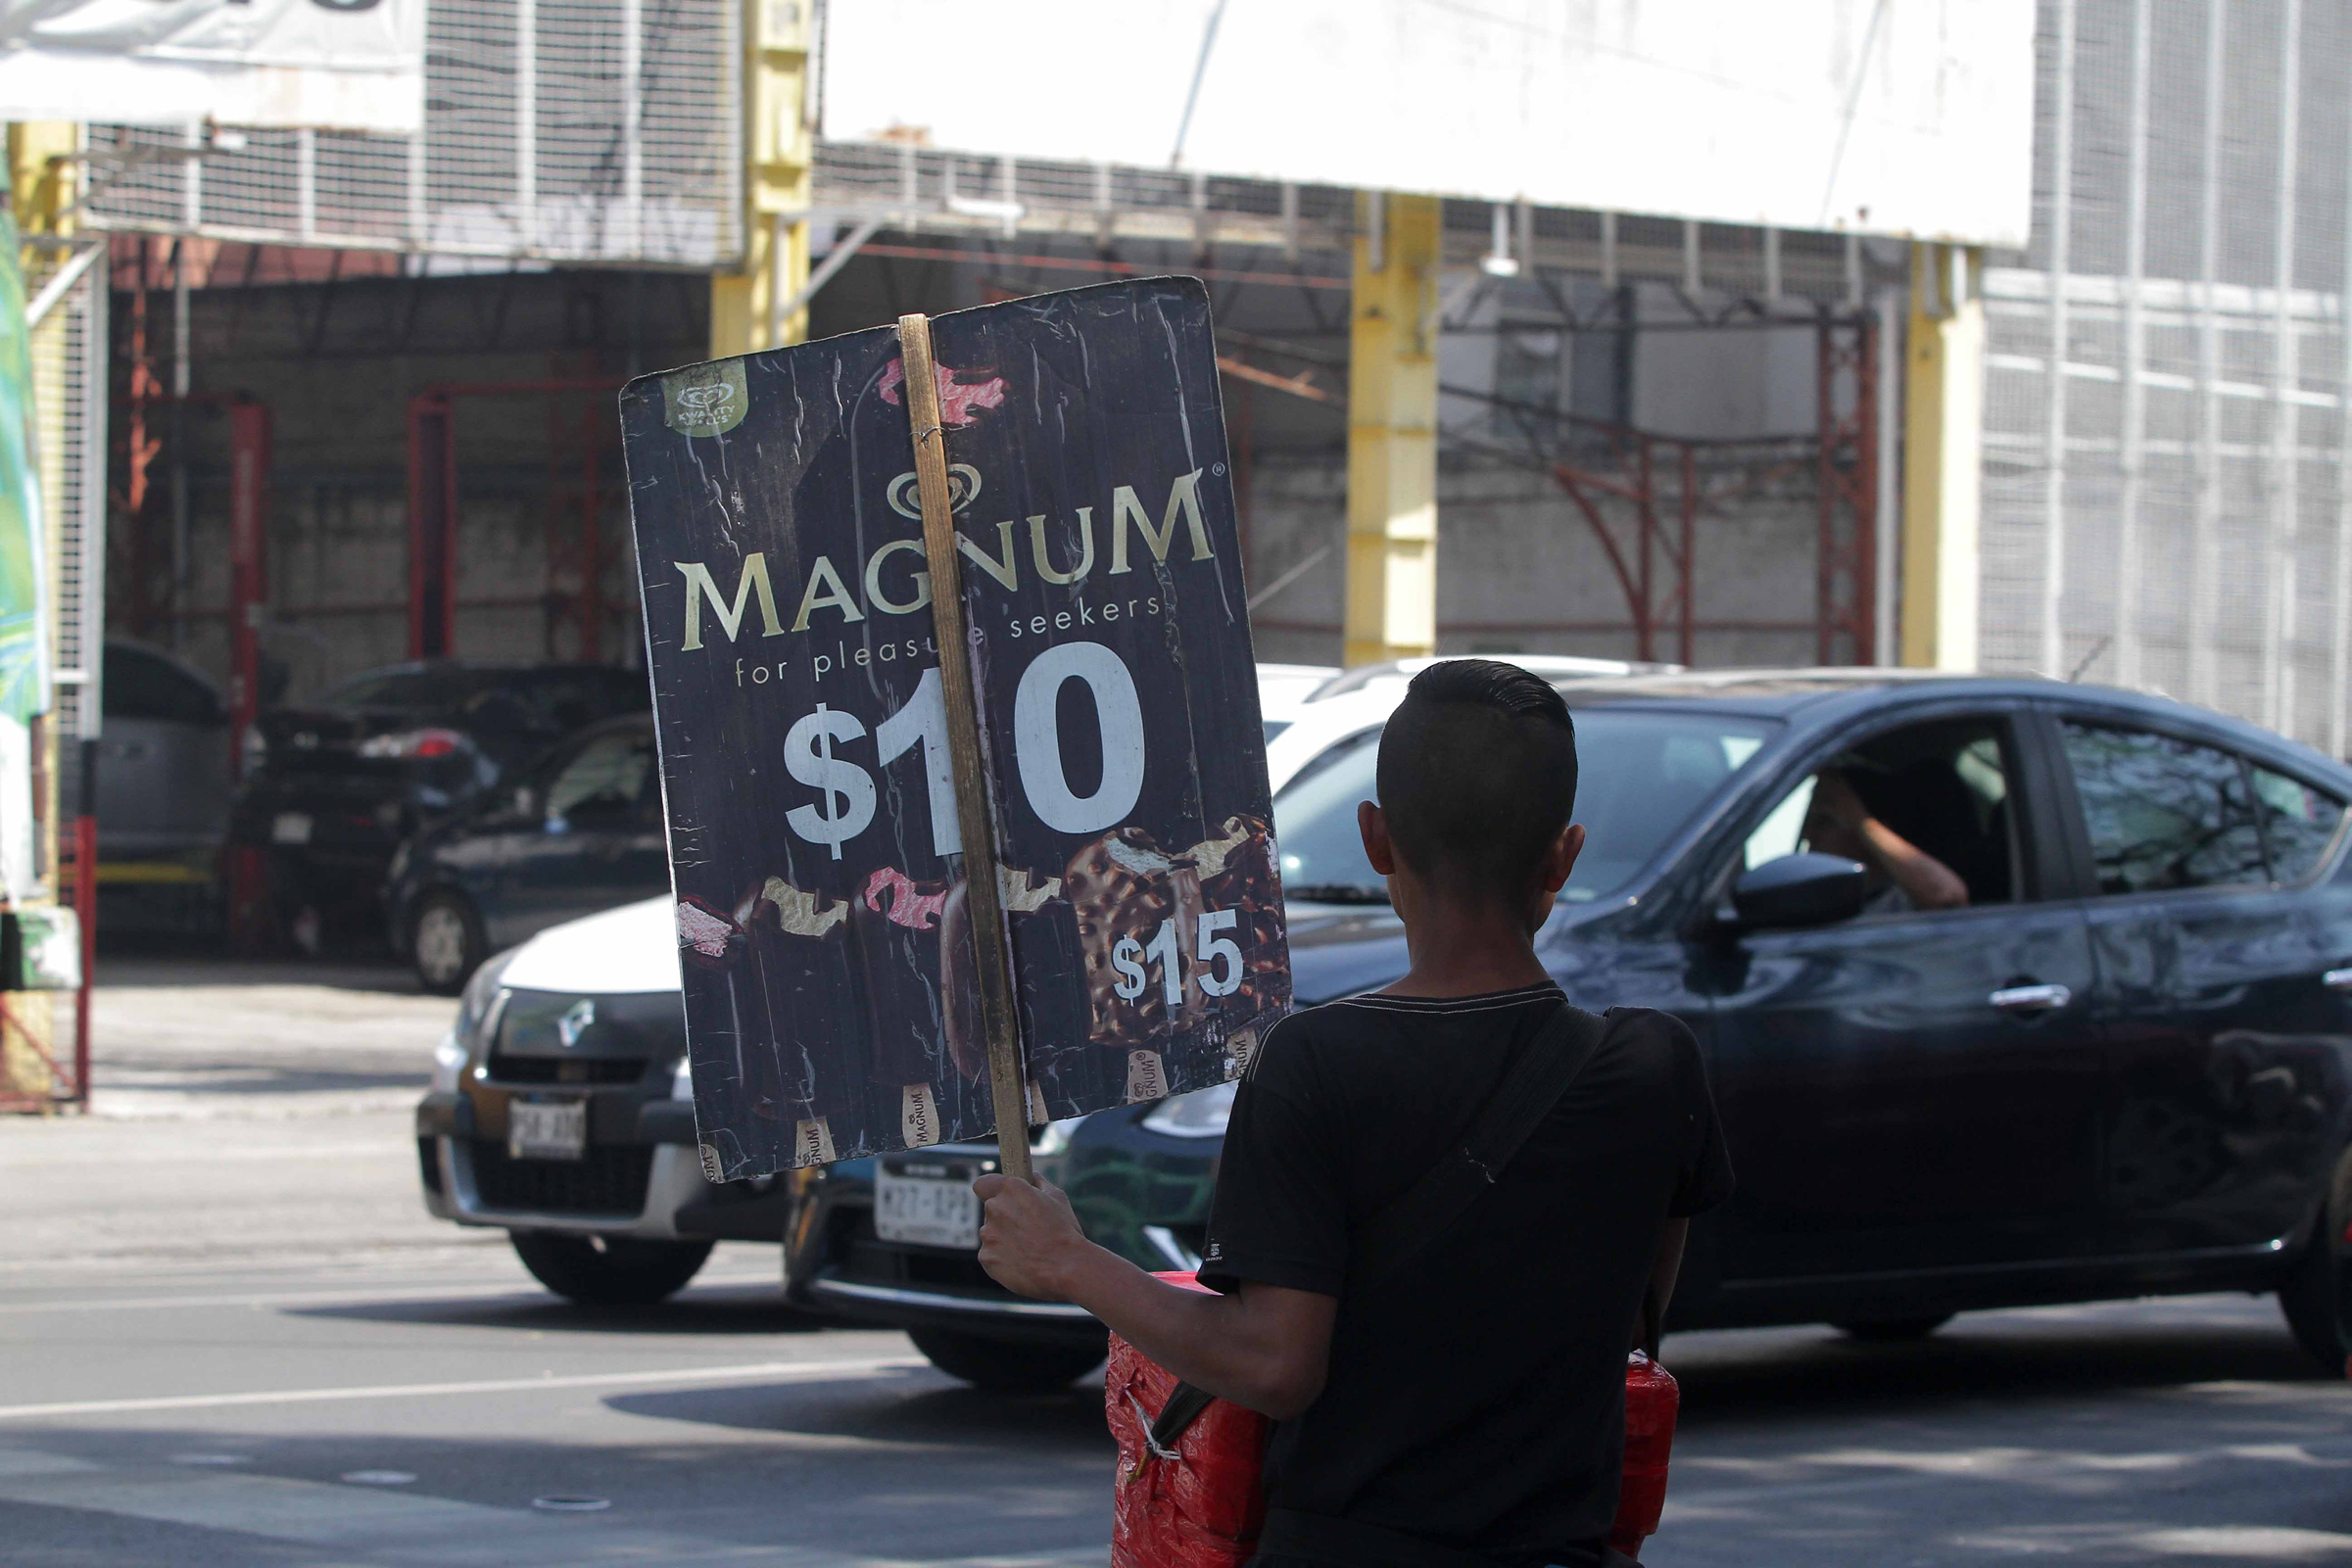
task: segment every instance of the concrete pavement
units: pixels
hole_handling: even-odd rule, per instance
[[[1016,1402],[978,1395],[928,1369],[898,1335],[815,1326],[781,1309],[772,1248],[730,1244],[673,1303],[642,1312],[584,1311],[540,1291],[495,1233],[463,1232],[424,1217],[403,1106],[420,1084],[450,1003],[364,989],[368,976],[269,972],[249,991],[152,974],[102,1005],[100,1070],[138,1115],[0,1122],[0,1179],[12,1215],[0,1232],[0,1559],[48,1564],[496,1564],[743,1562],[854,1568],[916,1563],[1053,1567],[1105,1561],[1111,1459],[1096,1388]],[[2352,1389],[2306,1366],[2267,1299],[2205,1297],[1965,1316],[1923,1344],[1864,1347],[1823,1328],[1676,1336],[1666,1350],[1686,1396],[1665,1527],[1647,1556],[1654,1568],[2063,1562],[2218,1564],[2352,1563]]]

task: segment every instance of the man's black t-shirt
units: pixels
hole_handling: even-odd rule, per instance
[[[1566,1094],[1464,1216],[1409,1262],[1359,1296],[1346,1291],[1351,1234],[1411,1186],[1467,1126],[1562,999],[1557,987],[1546,985],[1447,1001],[1367,995],[1289,1016],[1267,1037],[1232,1107],[1200,1279],[1219,1290],[1244,1279],[1339,1297],[1324,1392],[1306,1413],[1275,1428],[1265,1464],[1270,1507],[1384,1528],[1507,1562],[1551,1562],[1605,1536],[1613,1518],[1623,1452],[1623,1373],[1662,1220],[1707,1210],[1728,1196],[1732,1180],[1696,1039],[1677,1018],[1641,1009],[1612,1012],[1603,1041]]]

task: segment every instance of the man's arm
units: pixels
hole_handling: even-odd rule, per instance
[[[1020,1296],[1070,1302],[1084,1307],[1158,1364],[1197,1387],[1278,1420],[1295,1418],[1313,1404],[1325,1383],[1335,1297],[1246,1281],[1229,1297],[1172,1287],[1083,1238],[1065,1194],[1050,1185],[1028,1185],[987,1174],[974,1184],[985,1207],[979,1257],[989,1275]]]
[[[1657,1339],[1662,1335],[1662,1324],[1675,1288],[1687,1240],[1689,1221],[1687,1217],[1667,1218],[1662,1231],[1646,1292],[1642,1331],[1642,1348],[1655,1359],[1658,1353]]]

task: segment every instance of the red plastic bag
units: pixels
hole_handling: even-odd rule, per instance
[[[1149,1430],[1179,1381],[1113,1333],[1106,1381],[1106,1415],[1119,1449],[1111,1560],[1114,1568],[1241,1568],[1253,1553],[1264,1517],[1262,1460],[1271,1425],[1267,1417],[1221,1400],[1213,1402],[1176,1442],[1174,1460],[1153,1453]],[[1627,1360],[1625,1455],[1616,1515],[1608,1544],[1632,1558],[1658,1527],[1667,1487],[1668,1464],[1679,1403],[1678,1384],[1662,1366],[1636,1351]],[[1204,1290],[1188,1271],[1155,1276],[1187,1289]]]
[[[1639,1350],[1628,1356],[1626,1375],[1626,1429],[1624,1461],[1616,1517],[1607,1542],[1627,1556],[1638,1557],[1644,1539],[1657,1531],[1667,1487],[1669,1457],[1679,1404],[1679,1388],[1671,1374]]]
[[[1241,1568],[1254,1553],[1265,1511],[1261,1465],[1271,1424],[1267,1417],[1219,1399],[1189,1425],[1172,1449],[1176,1459],[1162,1458],[1151,1451],[1148,1430],[1179,1381],[1113,1334],[1106,1382],[1106,1414],[1119,1449],[1111,1560],[1114,1568]],[[1204,1289],[1189,1272],[1156,1276],[1188,1289]]]

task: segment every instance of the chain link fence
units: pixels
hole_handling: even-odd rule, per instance
[[[433,5],[428,14],[426,130],[415,139],[305,129],[218,133],[93,123],[91,222],[106,228],[324,247],[423,252],[443,257],[711,267],[742,255],[739,7],[734,0],[467,0]]]

